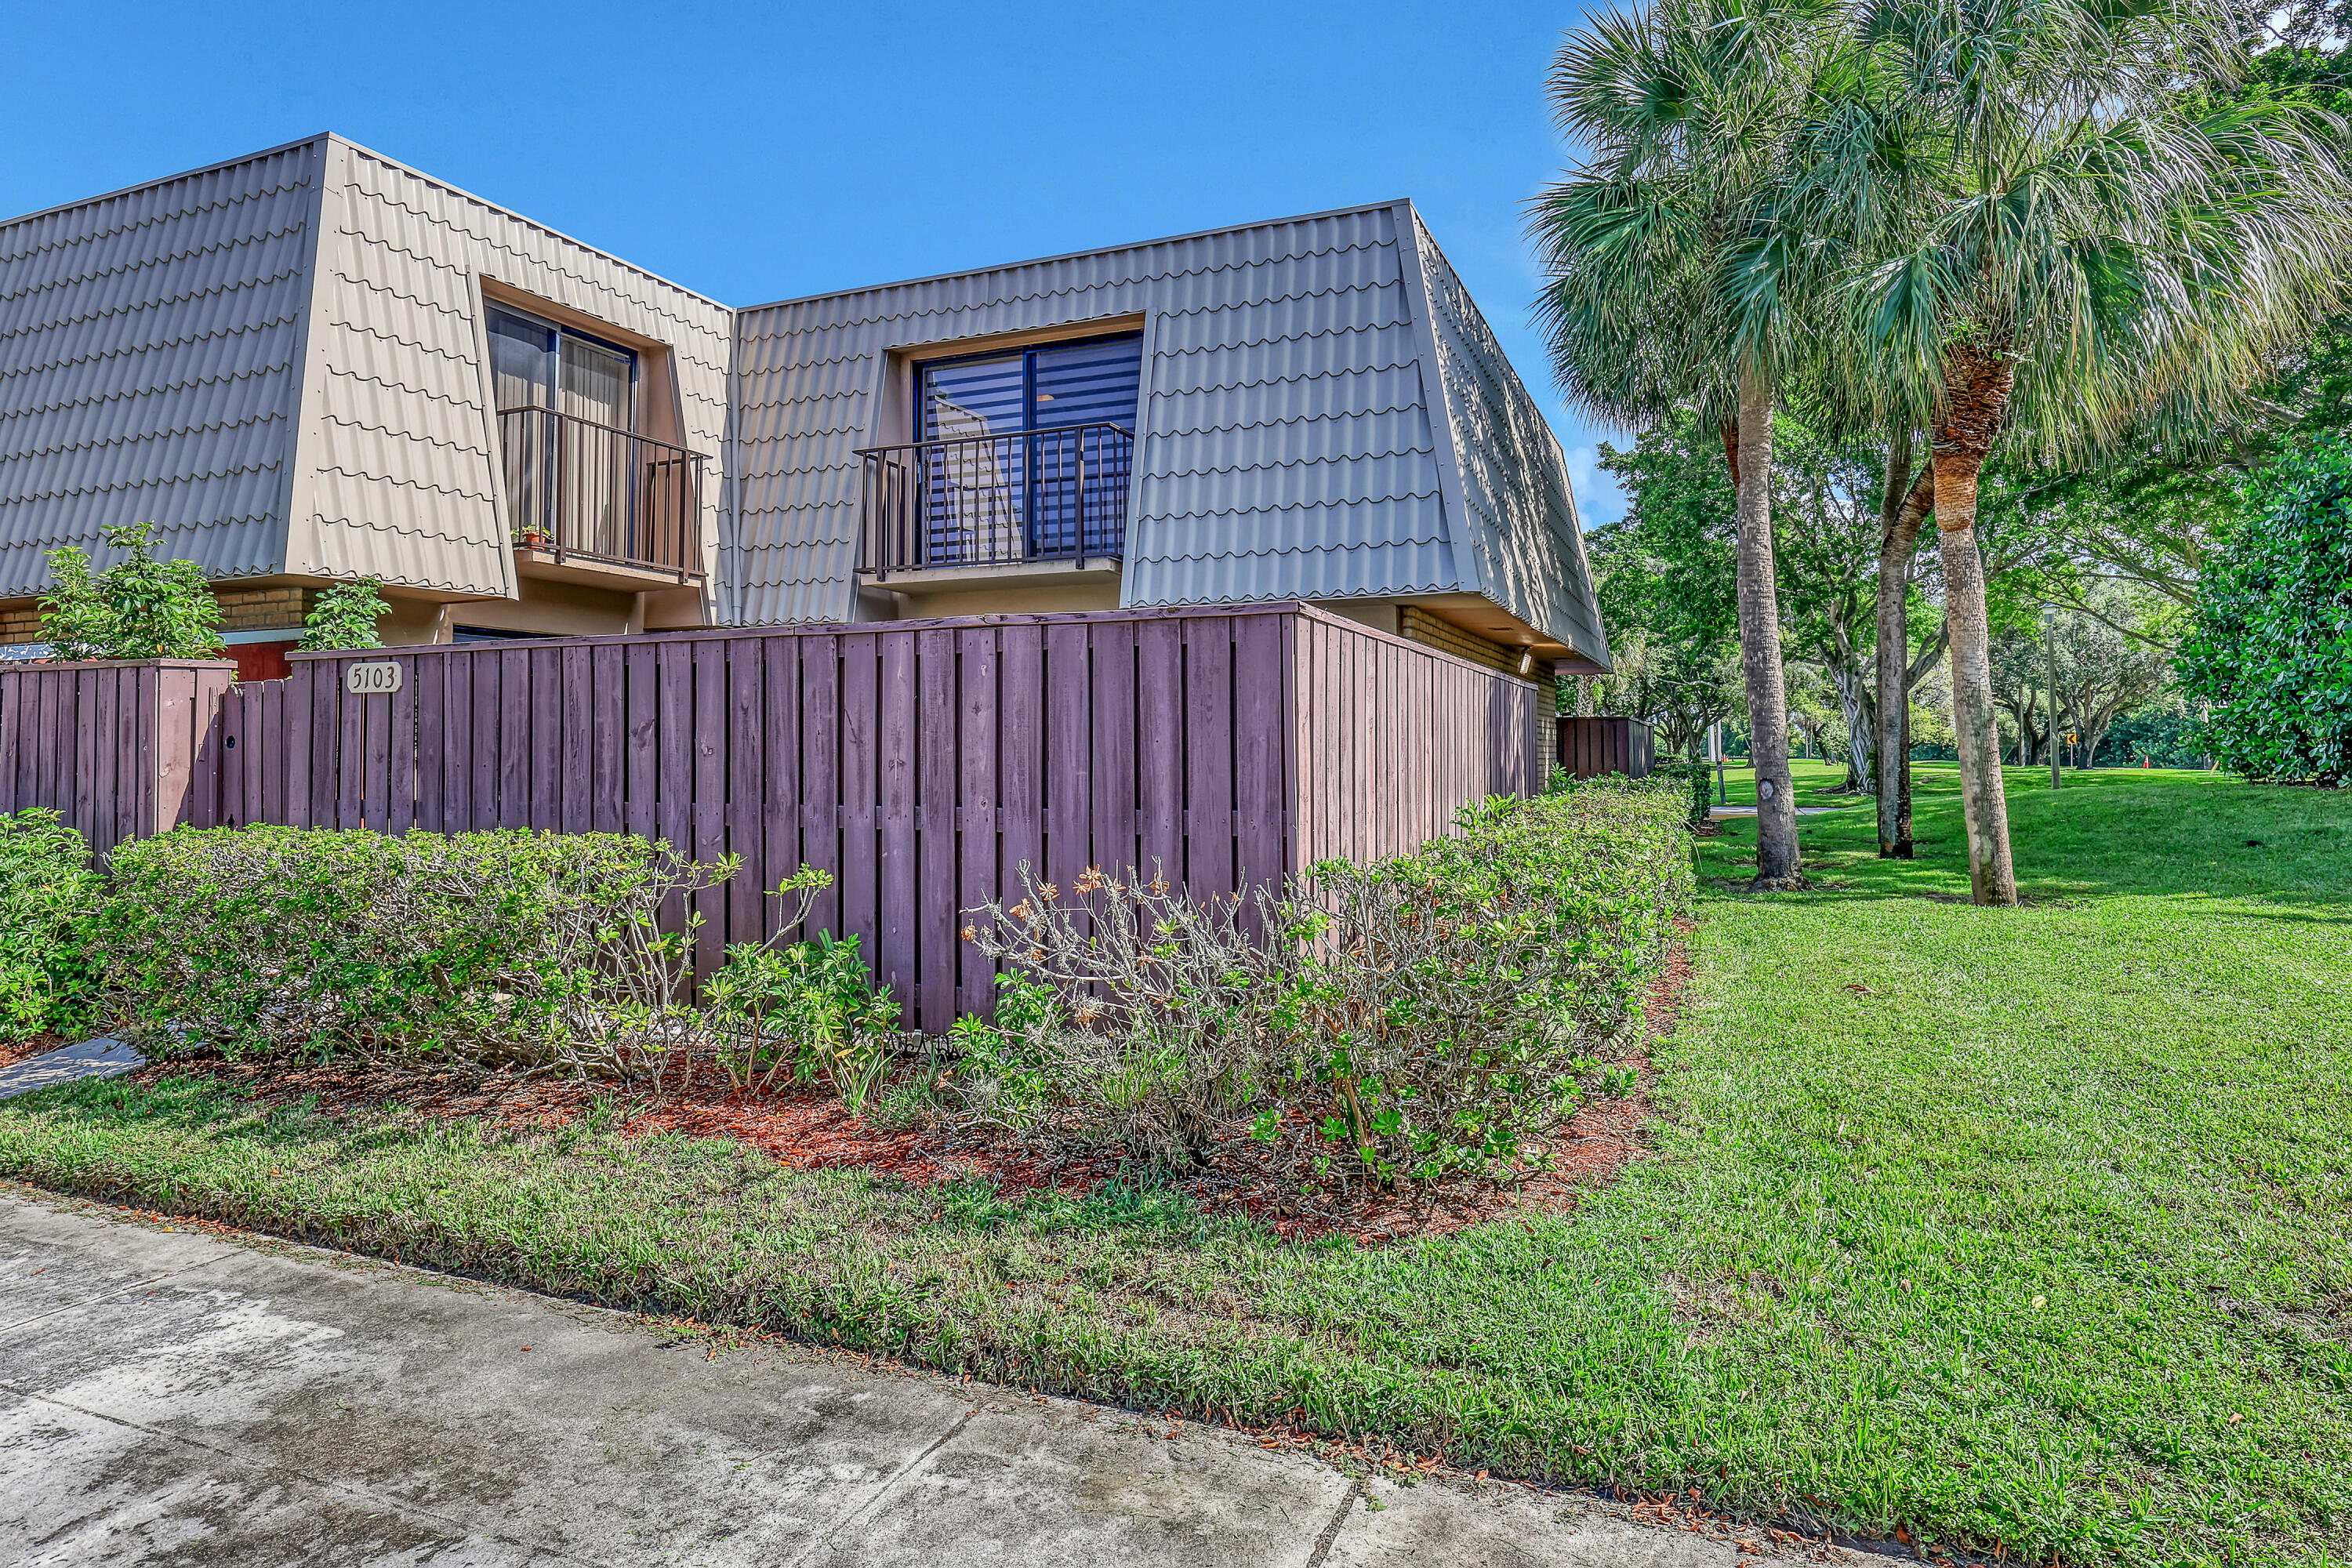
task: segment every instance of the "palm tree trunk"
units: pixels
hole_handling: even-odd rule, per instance
[[[1738,387],[1737,547],[1738,607],[1744,683],[1749,710],[1750,750],[1758,788],[1758,872],[1754,887],[1786,888],[1799,883],[1800,858],[1790,775],[1785,687],[1781,654],[1770,515],[1773,398],[1765,377],[1753,369],[1742,372]]]
[[[2014,906],[2017,901],[1990,676],[1989,622],[1983,566],[1974,531],[1979,475],[2000,423],[2013,384],[2014,366],[2006,356],[1969,346],[1957,346],[1947,352],[1944,403],[1933,433],[1936,518],[1949,629],[1951,685],[1973,899],[1978,905]]]
[[[1907,591],[1920,530],[1935,501],[1933,465],[1914,477],[1911,473],[1912,431],[1901,424],[1891,437],[1882,497],[1882,539],[1878,565],[1875,637],[1876,641],[1877,810],[1881,857],[1910,858],[1907,737],[1908,729],[1909,652],[1907,631]]]

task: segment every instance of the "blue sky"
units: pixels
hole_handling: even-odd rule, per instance
[[[1580,5],[93,5],[23,7],[11,23],[17,68],[0,103],[0,213],[22,213],[331,129],[728,303],[739,305],[1403,195],[1415,200],[1569,449],[1587,526],[1617,516],[1622,501],[1591,461],[1600,437],[1560,405],[1529,320],[1535,277],[1520,231],[1520,205],[1561,162],[1540,91],[1550,56]]]

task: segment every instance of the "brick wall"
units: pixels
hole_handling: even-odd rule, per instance
[[[0,644],[23,644],[41,641],[41,617],[37,602],[28,602],[18,606],[0,608]]]
[[[223,632],[288,629],[298,635],[318,597],[318,591],[308,587],[286,586],[252,589],[219,589],[215,591],[223,613],[220,628]]]
[[[1399,632],[1407,639],[1439,648],[1482,666],[1528,679],[1549,689],[1555,679],[1551,662],[1538,659],[1528,675],[1520,675],[1521,649],[1495,642],[1448,622],[1414,605],[1400,606]]]

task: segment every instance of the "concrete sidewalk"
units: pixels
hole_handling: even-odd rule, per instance
[[[1507,1487],[1360,1482],[1315,1460],[1131,1413],[762,1349],[719,1354],[614,1313],[311,1249],[174,1231],[106,1209],[11,1188],[0,1197],[0,1563],[15,1564],[1267,1564],[1724,1568],[1765,1558],[1725,1540],[1636,1523],[1612,1504]]]

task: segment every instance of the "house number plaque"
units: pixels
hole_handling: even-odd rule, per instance
[[[347,692],[357,695],[389,694],[399,690],[403,683],[403,666],[395,661],[355,663],[347,667]]]

